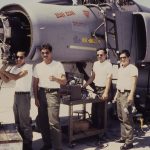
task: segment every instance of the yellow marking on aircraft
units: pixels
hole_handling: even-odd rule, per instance
[[[85,37],[82,38],[82,43],[87,43],[88,41],[89,40]]]
[[[83,37],[82,39],[82,43],[85,43],[94,44],[99,42],[94,38],[91,38]]]
[[[93,44],[98,43],[96,39],[94,38],[89,38],[88,41],[88,43]]]

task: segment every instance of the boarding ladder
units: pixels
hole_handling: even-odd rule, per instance
[[[106,49],[109,49],[117,51],[118,49],[118,42],[117,31],[116,20],[115,16],[115,12],[111,11],[107,11],[105,12],[104,21],[105,33]]]
[[[105,48],[109,50],[109,49],[112,50],[117,51],[118,49],[118,44],[117,33],[116,20],[115,15],[115,11],[109,3],[102,3],[97,5],[93,4],[88,4],[85,6],[90,7],[96,7],[100,12],[103,16],[103,22],[95,29],[93,33],[93,37],[98,38],[98,36],[102,36],[100,35],[97,36],[97,32],[100,28],[104,28],[105,34],[104,32]]]

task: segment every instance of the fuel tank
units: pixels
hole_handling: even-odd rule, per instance
[[[53,55],[54,59],[64,62],[76,62],[92,60],[96,58],[96,49],[100,47],[104,47],[105,43],[103,38],[96,38],[92,36],[92,35],[95,30],[103,21],[103,16],[97,8],[93,7],[88,7],[81,5],[76,6],[68,5],[59,5],[40,3],[36,1],[32,1],[26,0],[27,1],[19,0],[13,0],[9,1],[1,0],[0,3],[0,44],[2,48],[2,53],[9,54],[11,58],[17,51],[21,49],[27,52],[27,59],[30,61],[35,61],[39,59],[40,55],[39,48],[41,44],[46,43],[50,43],[53,48]],[[97,30],[97,34],[104,36],[104,29]]]

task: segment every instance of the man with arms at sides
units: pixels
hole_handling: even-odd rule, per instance
[[[25,52],[23,51],[18,51],[17,53],[16,60],[16,64],[9,72],[2,68],[0,71],[0,75],[1,79],[5,82],[9,82],[11,80],[15,80],[16,82],[15,88],[14,103],[13,108],[15,120],[15,122],[18,128],[18,130],[21,135],[23,139],[23,150],[32,150],[32,129],[30,121],[30,115],[31,99],[30,90],[31,92],[32,74],[32,65],[28,64],[26,64],[25,59]]]
[[[44,146],[40,149],[42,150],[46,150],[51,149],[51,148],[53,144],[54,149],[57,150],[62,150],[62,139],[60,121],[59,117],[60,101],[60,97],[58,92],[60,88],[60,85],[65,85],[66,83],[66,78],[64,68],[62,64],[60,62],[53,60],[52,55],[52,46],[49,44],[43,44],[41,47],[41,54],[43,61],[35,66],[34,70],[33,81],[33,88],[35,99],[35,104],[38,108],[38,110],[39,124],[44,144]]]
[[[97,59],[98,59],[95,63],[94,61],[93,69],[91,75],[91,76],[87,82],[82,86],[85,87],[86,87],[93,82],[94,82],[96,87],[96,91],[99,97],[102,101],[103,102],[97,103],[93,103],[92,106],[92,121],[94,126],[98,128],[104,128],[103,123],[104,125],[105,119],[105,110],[103,109],[108,109],[104,106],[106,106],[106,102],[107,100],[109,95],[109,91],[111,83],[112,75],[112,65],[107,59],[107,51],[104,49],[98,49],[97,52]]]
[[[121,138],[115,142],[124,143],[124,145],[119,149],[124,150],[129,149],[133,147],[133,121],[132,106],[134,103],[134,94],[136,89],[136,85],[138,76],[138,70],[136,66],[132,64],[130,64],[130,54],[128,50],[122,50],[119,55],[120,59],[120,67],[118,71],[117,89],[117,91],[115,95],[114,100],[116,100],[117,104],[117,109],[118,117],[120,121],[121,125]]]

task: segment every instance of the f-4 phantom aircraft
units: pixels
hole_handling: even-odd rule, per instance
[[[17,50],[21,49],[27,52],[27,60],[32,63],[39,61],[40,57],[39,46],[42,44],[47,42],[52,44],[54,59],[66,63],[85,63],[89,61],[94,61],[96,58],[96,52],[97,48],[106,48],[108,51],[108,56],[113,64],[117,64],[118,60],[117,55],[120,50],[127,49],[131,52],[131,60],[139,69],[139,75],[137,91],[137,104],[139,107],[139,111],[143,113],[150,113],[150,43],[150,4],[149,0],[99,0],[90,2],[86,4],[72,5],[72,0],[5,0],[0,0],[0,31],[1,63],[6,62],[13,63]]]

